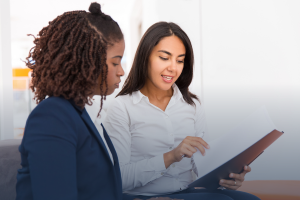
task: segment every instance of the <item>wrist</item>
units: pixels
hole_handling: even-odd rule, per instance
[[[173,153],[174,150],[171,151],[164,154],[164,160],[166,168],[168,168],[172,163],[177,162],[175,160],[174,151]]]

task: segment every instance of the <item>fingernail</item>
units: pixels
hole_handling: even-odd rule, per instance
[[[208,144],[207,146],[208,150],[210,147]]]
[[[221,180],[220,179],[220,183],[223,183],[225,181]]]
[[[205,152],[204,151],[203,156],[205,156]]]
[[[230,174],[231,179],[233,176],[233,174]]]

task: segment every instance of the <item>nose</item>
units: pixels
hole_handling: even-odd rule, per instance
[[[117,73],[118,76],[124,76],[124,71],[122,65],[119,65],[119,67]]]
[[[175,71],[176,69],[176,60],[172,60],[169,65],[168,68],[169,71]]]

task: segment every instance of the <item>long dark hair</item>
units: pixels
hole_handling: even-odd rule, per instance
[[[101,12],[100,4],[96,3],[92,3],[89,8],[90,12],[82,11],[73,11],[64,13],[56,18],[40,31],[38,35],[34,40],[34,47],[29,51],[29,55],[26,59],[26,64],[28,68],[32,69],[32,77],[31,88],[35,95],[36,102],[39,103],[44,100],[47,96],[62,96],[67,99],[73,99],[75,104],[83,108],[87,102],[90,106],[92,101],[87,97],[92,94],[97,83],[97,79],[101,74],[102,80],[99,84],[101,95],[101,110],[107,91],[103,91],[103,85],[107,85],[107,76],[108,68],[106,64],[106,53],[108,45],[112,45],[119,40],[123,39],[123,35],[119,26],[111,17]]]
[[[184,67],[182,72],[178,79],[175,82],[182,94],[184,99],[187,103],[191,105],[195,105],[193,98],[198,100],[197,96],[189,91],[188,87],[191,83],[193,76],[193,72],[194,58],[192,46],[190,41],[187,35],[176,23],[159,22],[154,24],[146,31],[141,40],[137,49],[131,69],[122,89],[117,96],[122,95],[131,94],[135,91],[139,90],[144,86],[148,76],[148,63],[149,57],[153,49],[159,42],[162,38],[174,35],[178,37],[183,43],[185,47],[186,51],[184,62]]]

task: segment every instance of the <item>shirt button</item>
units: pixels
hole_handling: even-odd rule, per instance
[[[161,175],[165,174],[163,173],[162,171]]]
[[[175,164],[171,165],[174,167],[175,167]]]
[[[172,147],[169,147],[169,149],[172,149]]]

